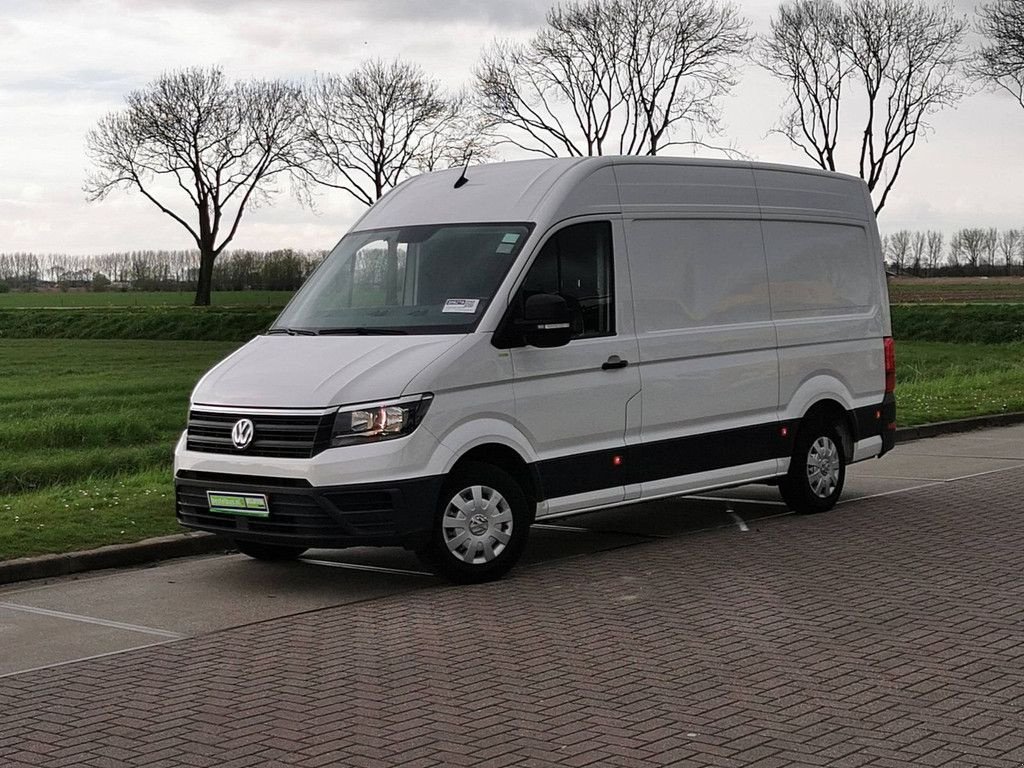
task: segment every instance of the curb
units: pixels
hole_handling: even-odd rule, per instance
[[[213,534],[192,532],[148,539],[134,543],[107,546],[96,549],[70,553],[21,558],[8,561],[0,561],[0,585],[22,581],[63,576],[94,570],[116,568],[152,563],[167,559],[230,551],[232,547],[229,541]],[[1024,423],[1024,411],[940,422],[897,429],[896,444],[942,435]]]
[[[896,439],[897,444],[941,435],[958,433],[980,429],[1014,425],[1024,423],[1024,412],[1007,413],[938,422],[911,427],[897,428]]]
[[[192,532],[147,539],[134,543],[111,545],[85,551],[20,558],[7,561],[0,561],[0,585],[22,581],[63,576],[95,570],[115,568],[151,563],[166,559],[206,554],[219,551],[224,552],[231,549],[230,543],[214,534]]]

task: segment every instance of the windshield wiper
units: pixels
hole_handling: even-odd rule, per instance
[[[378,327],[367,327],[345,327],[319,329],[315,332],[320,335],[407,335],[407,331],[398,329]]]
[[[301,328],[273,328],[267,331],[266,330],[266,335],[279,335],[284,334],[293,336],[297,335],[312,336],[317,335],[317,332],[309,329]]]

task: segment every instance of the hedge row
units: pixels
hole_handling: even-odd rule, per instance
[[[895,338],[911,341],[929,341],[959,343],[1007,343],[1024,341],[1024,304],[1012,304],[914,305],[893,305],[892,310],[893,333]]]
[[[269,327],[279,312],[277,308],[108,307],[80,309],[24,309],[0,310],[0,338],[65,338],[245,341]],[[1024,304],[969,304],[965,305],[897,305],[892,308],[894,336],[902,340],[972,343],[1003,343],[1024,341]]]
[[[281,310],[276,308],[113,307],[58,309],[53,308],[0,310],[0,338],[57,338],[245,341],[269,327]]]

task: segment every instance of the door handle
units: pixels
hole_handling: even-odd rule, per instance
[[[606,362],[602,364],[602,369],[607,370],[620,369],[625,367],[629,364],[627,360],[622,359],[616,355],[611,355]]]

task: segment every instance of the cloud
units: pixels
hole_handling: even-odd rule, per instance
[[[545,13],[554,0],[522,0],[495,2],[480,0],[443,0],[439,2],[400,0],[290,0],[286,5],[277,0],[218,0],[212,3],[207,0],[120,0],[120,7],[127,13],[154,12],[195,11],[217,16],[256,17],[283,10],[289,15],[318,19],[321,25],[344,27],[347,23],[359,23],[372,19],[375,25],[410,21],[426,26],[437,23],[469,23],[517,29],[538,27],[543,22]]]
[[[123,73],[109,69],[95,69],[85,68],[68,70],[50,74],[12,73],[0,80],[0,85],[5,91],[18,93],[57,94],[65,94],[72,90],[104,94],[123,94],[135,86],[134,82]]]

